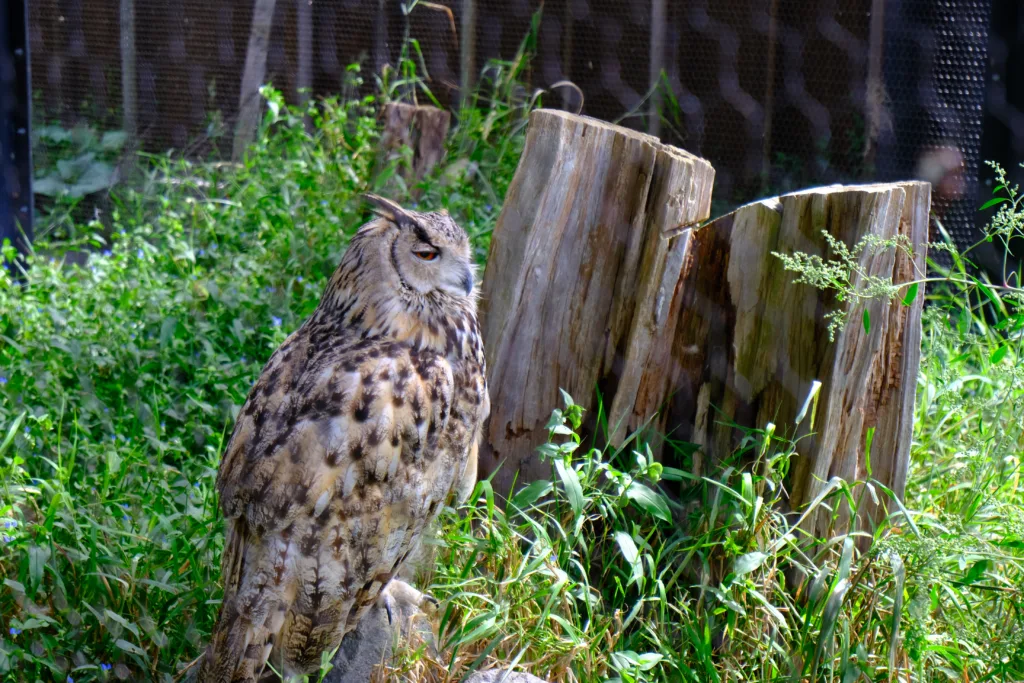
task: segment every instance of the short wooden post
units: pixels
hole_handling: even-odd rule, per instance
[[[502,464],[493,482],[497,491],[507,496],[516,478],[521,482],[551,475],[549,465],[539,462],[533,450],[546,439],[545,425],[552,409],[561,404],[559,389],[567,390],[583,407],[594,408],[599,385],[607,407],[617,401],[621,412],[633,412],[628,398],[619,402],[619,392],[628,392],[650,352],[679,275],[689,227],[709,217],[713,169],[709,163],[650,136],[590,118],[552,110],[535,110],[530,116],[526,145],[493,234],[481,302],[492,409],[480,456],[480,476],[487,476]]]
[[[931,190],[927,183],[910,182],[879,185],[823,187],[750,204],[695,231],[690,239],[681,276],[669,309],[675,319],[671,342],[663,342],[642,375],[639,392],[644,398],[627,421],[634,426],[661,408],[654,430],[701,447],[693,464],[695,474],[714,474],[713,465],[734,454],[744,432],[735,426],[757,428],[775,423],[778,435],[800,437],[788,484],[789,506],[796,511],[813,499],[835,475],[849,481],[875,479],[902,496],[906,480],[920,349],[922,294],[908,306],[879,299],[854,303],[847,313],[849,321],[830,342],[826,314],[851,304],[794,279],[773,252],[791,254],[797,251],[828,258],[831,252],[822,230],[851,248],[869,234],[885,240],[902,234],[913,248],[913,256],[893,248],[863,251],[859,262],[865,273],[905,283],[923,274]],[[794,422],[815,382],[820,382],[816,414],[805,419],[798,430]],[[879,516],[869,495],[859,511],[861,529]],[[869,433],[873,436],[868,464],[866,445]]]
[[[378,169],[401,155],[404,147],[413,152],[411,165],[402,168],[401,175],[411,185],[420,181],[441,161],[445,153],[445,143],[451,119],[449,112],[430,106],[421,106],[396,102],[385,105],[381,114],[383,124]],[[412,195],[418,194],[414,187]]]

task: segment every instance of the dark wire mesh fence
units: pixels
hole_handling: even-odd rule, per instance
[[[512,59],[540,10],[530,87],[544,87],[568,79],[582,90],[582,113],[650,131],[711,161],[716,169],[715,212],[760,196],[823,183],[921,178],[935,183],[935,211],[959,244],[974,242],[980,201],[989,191],[979,164],[983,156],[1013,167],[1024,158],[1024,70],[1011,67],[1024,45],[1024,12],[1016,0],[552,0],[452,0],[415,4],[407,16],[398,0],[277,0],[267,62],[267,79],[294,101],[306,87],[317,97],[341,92],[349,64],[362,62],[364,78],[397,59],[405,36],[417,40],[435,95],[443,106],[457,106],[461,72],[478,73],[489,59]],[[226,153],[237,104],[252,15],[253,0],[134,0],[138,147],[156,152],[172,148],[191,154]],[[84,122],[105,130],[122,126],[122,31],[120,0],[32,0],[30,16],[36,119],[68,127]],[[581,104],[572,90],[545,103],[575,109]],[[468,34],[462,22],[467,8],[476,19]]]

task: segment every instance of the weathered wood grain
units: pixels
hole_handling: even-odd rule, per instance
[[[790,508],[796,509],[813,499],[833,475],[850,481],[876,479],[902,497],[906,479],[920,348],[922,295],[909,306],[880,300],[853,303],[848,323],[830,343],[825,315],[839,307],[852,305],[810,286],[792,283],[795,278],[771,252],[830,255],[823,229],[851,248],[868,233],[886,239],[901,233],[913,247],[913,257],[895,249],[865,250],[858,261],[865,272],[905,283],[923,273],[930,194],[927,183],[900,183],[884,185],[836,186],[808,190],[747,205],[696,230],[689,241],[681,274],[669,308],[676,321],[664,328],[672,343],[662,343],[645,370],[631,423],[637,424],[663,404],[654,430],[701,447],[690,466],[703,475],[738,450],[745,428],[762,428],[774,422],[778,434],[799,438],[788,484]],[[794,422],[815,381],[822,382],[813,427],[807,418],[798,430]],[[861,508],[860,527],[880,514],[869,498]],[[869,476],[865,445],[868,430],[873,430]],[[867,331],[862,323],[865,307],[870,315]],[[841,512],[840,525],[847,525],[846,512]]]
[[[423,179],[444,157],[446,137],[450,126],[451,117],[449,112],[435,107],[395,102],[386,104],[381,111],[382,129],[378,167],[382,167],[390,161],[400,156],[403,146],[413,151],[411,166],[405,164],[400,170],[401,175],[408,184],[413,185]],[[419,193],[412,187],[412,193],[415,197]]]
[[[550,475],[549,465],[538,462],[534,449],[547,438],[544,427],[552,409],[560,405],[559,387],[588,409],[594,407],[599,385],[613,427],[632,413],[642,375],[670,317],[669,305],[686,252],[687,228],[709,217],[713,169],[707,161],[659,142],[656,138],[589,118],[547,109],[531,113],[525,148],[492,237],[481,303],[492,405],[491,416],[480,455],[480,475],[485,478],[501,465],[493,482],[498,493],[508,494],[515,480],[526,481]]]

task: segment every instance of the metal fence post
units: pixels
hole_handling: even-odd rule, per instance
[[[20,253],[26,253],[33,238],[33,207],[31,138],[30,133],[31,111],[30,67],[27,22],[27,0],[7,0],[4,9],[0,11],[0,241],[8,238]]]

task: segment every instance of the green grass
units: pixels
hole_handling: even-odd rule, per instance
[[[390,676],[412,680],[458,680],[468,671],[503,661],[557,681],[655,681],[822,680],[1007,681],[1024,679],[1023,573],[1024,519],[1019,478],[1024,409],[1024,372],[1021,368],[1021,300],[1015,288],[975,283],[964,268],[929,296],[911,472],[904,511],[870,482],[835,482],[818,508],[877,495],[893,514],[867,538],[806,539],[776,508],[793,448],[766,428],[749,432],[747,465],[700,479],[652,461],[641,441],[607,453],[579,446],[580,408],[569,399],[553,415],[547,457],[553,477],[525,488],[503,510],[484,481],[464,509],[445,512],[436,534],[435,565],[425,578],[444,605],[437,626],[444,657],[413,648],[402,650]],[[240,167],[151,157],[138,184],[114,192],[110,216],[66,230],[68,211],[53,210],[65,226],[40,243],[22,285],[0,280],[0,641],[0,677],[5,681],[170,680],[200,653],[216,616],[222,531],[213,486],[219,456],[239,406],[270,352],[311,312],[351,233],[369,217],[358,193],[383,187],[399,201],[412,201],[390,167],[374,178],[376,99],[325,102],[297,112],[268,90],[271,107],[258,142]],[[451,137],[448,161],[420,186],[422,206],[447,208],[471,235],[480,261],[522,148],[527,99],[515,82],[523,61],[496,66],[475,107],[462,112]],[[994,240],[1021,230],[1019,199],[994,222]],[[90,251],[85,267],[63,265],[64,253]],[[669,497],[659,487],[665,481],[679,494]]]

